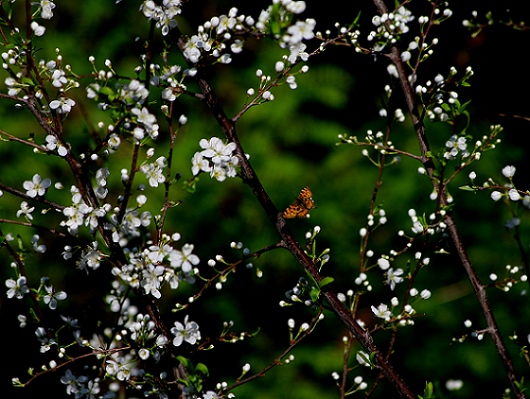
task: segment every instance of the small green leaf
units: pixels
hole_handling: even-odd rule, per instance
[[[110,97],[114,95],[114,90],[107,86],[105,86],[99,89],[99,93],[107,96]]]
[[[426,382],[426,385],[424,391],[424,399],[434,398],[433,397],[433,386],[432,382]]]
[[[319,285],[320,287],[321,288],[333,282],[334,280],[334,278],[327,276],[329,277],[324,277],[321,281]]]
[[[182,356],[177,356],[177,360],[186,368],[188,368],[189,364],[190,364],[189,359],[186,358]]]
[[[200,178],[196,177],[193,179],[188,179],[188,180],[184,182],[184,187],[188,193],[195,193],[196,189],[196,186],[197,182],[199,179]]]
[[[321,291],[321,290],[313,286],[311,289],[310,294],[310,295],[312,302],[317,302],[318,299],[320,295]]]
[[[476,188],[472,186],[470,185],[472,184],[468,184],[466,185],[461,186],[457,187],[461,190],[466,191],[471,191],[476,192]]]
[[[202,364],[203,363],[198,363],[195,369],[197,372],[201,372],[204,376],[208,376],[209,375],[209,371],[206,365]]]
[[[282,3],[278,2],[274,4],[273,4],[271,9],[270,16],[270,33],[275,36],[279,36],[281,32],[281,30],[279,12]]]

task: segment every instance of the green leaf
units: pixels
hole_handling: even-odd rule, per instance
[[[460,105],[459,110],[461,112],[463,112],[471,102],[471,100],[468,101],[464,103],[465,104]]]
[[[319,285],[320,287],[321,288],[333,282],[334,280],[334,278],[327,276],[329,277],[324,277],[321,281]]]
[[[196,191],[196,187],[197,183],[199,180],[198,176],[193,179],[188,179],[188,180],[184,182],[184,187],[186,191],[192,194],[193,193]]]
[[[282,3],[278,2],[274,4],[273,5],[270,14],[270,33],[275,36],[279,36],[281,32],[280,20],[279,15],[279,11]]]
[[[426,385],[424,390],[424,394],[423,398],[426,399],[433,398],[433,386],[432,382],[426,382]]]
[[[21,83],[24,84],[31,86],[35,85],[34,84],[34,81],[31,79],[27,77],[23,77],[21,80]]]
[[[198,363],[195,369],[196,371],[201,373],[205,376],[207,376],[209,375],[209,371],[206,365],[202,364],[203,363]]]
[[[313,286],[311,289],[310,294],[310,295],[312,302],[317,302],[320,295],[321,291],[320,289]]]
[[[107,86],[105,86],[101,88],[100,87],[99,94],[107,95],[105,96],[112,97],[114,94],[114,90],[111,88]]]
[[[474,188],[471,184],[467,184],[465,185],[457,187],[461,190],[466,191],[471,191],[476,192],[476,188]]]
[[[187,369],[190,364],[190,360],[182,356],[177,356],[177,360]]]

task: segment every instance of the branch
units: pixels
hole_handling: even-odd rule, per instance
[[[25,193],[2,183],[0,183],[0,189],[23,199],[48,205],[49,206],[56,210],[62,210],[66,207],[52,201],[48,200],[41,196],[31,197]]]
[[[297,261],[314,279],[319,284],[323,278],[311,260],[306,254],[296,240],[282,215],[275,206],[265,190],[247,158],[236,133],[235,123],[227,117],[205,75],[204,68],[199,66],[196,76],[199,86],[204,96],[206,103],[229,142],[236,144],[235,154],[239,157],[243,180],[250,188],[279,234],[286,247],[293,255]],[[328,284],[322,292],[323,296],[340,319],[366,350],[374,354],[374,360],[376,364],[403,397],[412,399],[417,397],[410,389],[401,377],[386,360],[379,348],[374,344],[373,337],[358,324],[350,311],[346,309],[338,299],[335,293],[329,290]],[[181,36],[178,42],[179,50],[184,51],[184,40]]]
[[[501,336],[485,291],[485,287],[480,281],[465,249],[463,245],[454,219],[451,213],[448,211],[444,219],[448,229],[453,244],[475,293],[488,326],[487,330],[493,341],[503,364],[505,371],[517,398],[526,398],[517,385],[518,383],[513,365]],[[415,130],[421,153],[422,162],[427,172],[428,176],[432,177],[435,171],[434,165],[431,158],[427,156],[430,150],[423,122],[419,117],[416,101],[413,89],[407,78],[404,65],[401,59],[401,52],[397,46],[392,46],[391,52],[388,56],[396,67],[403,92],[407,105]],[[445,206],[449,205],[445,185],[442,185],[439,194],[441,205]],[[373,0],[380,15],[389,11],[382,0]]]

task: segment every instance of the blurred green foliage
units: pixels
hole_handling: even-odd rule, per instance
[[[309,73],[297,76],[298,88],[294,92],[285,85],[274,90],[275,100],[249,110],[236,125],[242,144],[264,186],[279,209],[288,205],[303,186],[311,187],[317,207],[309,220],[288,221],[300,241],[316,224],[323,228],[316,242],[321,249],[331,247],[331,261],[323,272],[334,277],[339,292],[353,288],[359,265],[360,228],[364,228],[378,170],[353,146],[336,146],[338,134],[346,133],[363,138],[367,130],[385,130],[385,120],[378,116],[379,99],[388,80],[383,57],[373,60],[347,49],[334,49],[309,63]],[[426,381],[463,378],[465,387],[451,397],[482,397],[484,392],[498,397],[508,384],[490,340],[456,343],[451,340],[464,332],[463,320],[472,319],[477,329],[484,325],[474,295],[455,256],[429,254],[433,262],[417,278],[418,289],[431,289],[434,297],[417,305],[417,326],[400,329],[391,363],[422,392]],[[288,343],[287,318],[295,318],[297,325],[310,319],[311,310],[300,306],[281,308],[277,304],[304,273],[289,254],[278,249],[255,260],[253,269],[238,269],[219,293],[211,289],[202,302],[191,306],[203,336],[216,336],[225,320],[235,321],[234,331],[260,331],[256,337],[234,345],[220,344],[212,351],[201,353],[196,360],[209,365],[213,381],[225,379],[230,383],[245,363],[251,363],[253,373],[269,364]],[[206,276],[208,272],[207,260],[221,253],[228,261],[239,259],[237,252],[229,248],[230,241],[241,242],[252,251],[278,242],[278,236],[249,189],[236,179],[221,184],[201,175],[195,194],[186,193],[182,181],[191,177],[191,159],[200,139],[223,135],[202,103],[184,97],[178,105],[190,120],[178,133],[173,171],[183,174],[170,197],[182,203],[170,211],[166,232],[181,232],[183,242],[194,243]],[[54,58],[55,47],[60,48],[64,63],[71,64],[76,73],[87,74],[92,70],[87,57],[93,54],[100,69],[105,59],[111,59],[118,74],[132,75],[148,32],[148,24],[137,10],[139,2],[124,0],[119,6],[104,1],[57,2],[57,17],[51,20],[45,37],[38,40],[42,59]],[[347,330],[330,312],[313,335],[295,349],[293,363],[276,368],[264,377],[234,390],[238,398],[338,398],[338,393],[330,374],[341,369],[343,336]],[[515,243],[503,226],[509,215],[500,204],[491,203],[488,191],[474,194],[456,188],[468,182],[466,171],[453,183],[454,210],[466,246],[482,280],[493,272],[502,275],[505,265],[521,263]],[[377,201],[387,212],[388,223],[377,230],[369,244],[376,257],[402,248],[407,241],[397,235],[398,230],[410,231],[409,208],[428,215],[434,210],[430,182],[417,172],[418,162],[402,157],[400,163],[387,167]],[[58,288],[77,287],[69,292],[71,306],[85,306],[78,316],[90,315],[95,326],[109,271],[103,267],[88,276],[60,257],[61,249],[50,234],[40,234],[51,251],[39,261],[38,270],[27,270],[35,285],[42,274],[50,276]],[[255,43],[229,66],[213,66],[209,76],[230,117],[243,107],[248,87],[257,87],[256,68],[273,75],[275,63],[284,53],[272,43]],[[51,193],[59,203],[69,204],[68,186],[73,181],[58,161],[44,155],[37,156],[22,144],[4,141],[0,143],[1,183],[20,187],[36,173],[64,183],[65,191]],[[528,150],[513,136],[518,123],[507,119],[506,139],[496,151],[488,153],[473,167],[481,183],[491,176],[499,179],[502,166],[515,163],[523,173]],[[35,366],[42,362],[34,347],[27,344],[33,332],[18,333],[16,321],[17,308],[11,302],[2,302],[2,334],[13,346],[10,369],[22,376],[29,358]],[[521,287],[505,295],[491,290],[493,306],[503,334],[528,333],[527,296],[521,296]],[[75,149],[84,147],[97,122],[109,118],[88,101],[82,88],[69,92],[79,105],[66,121],[67,137]],[[32,123],[26,111],[14,111],[12,103],[0,101],[0,129],[22,137],[32,134],[43,142],[43,133]],[[470,134],[478,140],[498,118],[480,112],[485,99],[472,87],[460,96],[472,99]],[[426,77],[444,72],[437,67],[473,50],[461,39],[452,43],[441,34],[445,46],[426,67]],[[229,10],[228,2],[192,2],[198,13],[180,22],[182,29],[192,31],[201,20]],[[371,325],[374,321],[369,306],[390,300],[389,292],[375,276],[370,279],[374,287],[373,303],[362,299],[360,315]],[[400,148],[418,154],[413,128],[408,121],[394,129],[391,140]],[[184,285],[175,293],[165,292],[161,309],[168,311],[177,302],[184,302],[198,287]],[[451,134],[443,125],[429,124],[426,128],[433,145],[442,146]],[[14,219],[20,200],[6,194],[1,199],[0,217]],[[25,246],[34,232],[15,225],[1,224],[2,231],[20,234]],[[113,159],[111,187],[119,188],[119,168],[127,166],[128,159]],[[2,280],[11,277],[8,257],[3,256],[0,265]],[[334,12],[327,16],[348,23],[356,14]],[[373,397],[380,398],[395,394],[385,382]],[[418,248],[414,248],[396,262],[394,267],[404,267]],[[148,195],[150,210],[160,209],[163,199]],[[528,214],[521,218],[522,236],[528,239]],[[516,348],[507,342],[517,366],[522,369]],[[161,120],[161,142],[167,141],[167,124]],[[366,381],[374,381],[375,374],[359,368]],[[1,380],[12,377],[3,360]],[[36,391],[16,391],[17,398],[30,397]],[[476,73],[479,86],[487,79],[479,68]],[[455,5],[455,19],[468,16]],[[388,332],[380,331],[375,339],[388,340]],[[407,287],[401,283],[394,294],[399,297]],[[265,273],[260,279],[254,274],[257,267]],[[180,313],[166,317],[170,320],[184,317]],[[466,34],[461,27],[451,37]],[[36,224],[46,219],[35,213]],[[157,157],[165,153],[157,146]],[[254,7],[266,8],[265,1]],[[494,46],[488,40],[481,46]],[[53,396],[64,397],[64,391]]]

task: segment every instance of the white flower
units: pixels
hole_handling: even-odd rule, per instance
[[[456,135],[452,135],[446,143],[446,147],[450,150],[443,154],[446,159],[455,159],[459,152],[462,152],[462,157],[466,157],[470,154],[468,153],[467,148],[466,138],[462,136],[458,138]]]
[[[46,29],[44,26],[40,25],[35,21],[33,21],[30,26],[36,36],[41,36],[45,34]]]
[[[229,159],[236,147],[235,143],[230,143],[226,144],[220,139],[216,137],[212,137],[209,141],[202,139],[199,144],[199,145],[205,150],[201,151],[201,155],[207,158],[211,158],[214,164],[220,164],[229,160]]]
[[[176,320],[175,327],[171,328],[171,333],[176,336],[173,340],[173,346],[179,346],[185,341],[192,345],[202,338],[201,337],[198,324],[195,322],[188,322],[188,316],[186,316],[184,320],[184,325]]]
[[[19,299],[23,298],[24,294],[30,293],[30,290],[26,284],[26,277],[21,275],[16,281],[12,279],[8,279],[5,283],[8,288],[7,295],[8,298],[15,298]]]
[[[458,390],[462,388],[463,384],[463,382],[464,381],[460,380],[449,379],[448,381],[447,379],[446,386],[447,390],[452,391]]]
[[[196,35],[194,35],[185,43],[183,55],[192,63],[197,63],[201,55],[200,47],[203,47],[201,39]]]
[[[148,180],[151,187],[158,187],[159,184],[163,183],[166,179],[163,173],[163,169],[157,164],[149,163],[150,164],[145,164],[140,167],[140,171],[145,175]]]
[[[180,267],[183,272],[187,273],[191,272],[193,266],[197,265],[200,261],[199,257],[192,253],[194,246],[191,244],[185,244],[180,252],[176,250],[170,253],[170,262],[171,266],[176,267]]]
[[[502,197],[502,193],[498,191],[493,191],[490,196],[493,201],[497,201]]]
[[[48,188],[49,188],[51,184],[51,180],[48,178],[42,180],[39,174],[35,174],[32,179],[32,181],[24,181],[23,186],[27,191],[27,195],[32,198],[39,196],[43,196]]]
[[[390,287],[391,290],[394,290],[395,286],[400,283],[403,282],[403,278],[399,276],[403,275],[403,269],[396,269],[394,272],[393,268],[390,268],[387,273],[387,278],[386,283],[391,286]]]
[[[133,108],[131,112],[132,114],[136,115],[136,119],[138,123],[144,125],[149,134],[154,137],[151,131],[155,130],[158,131],[158,126],[157,121],[155,116],[149,112],[149,110],[145,107],[140,108]]]
[[[47,135],[45,139],[46,143],[45,145],[47,149],[51,150],[52,151],[57,150],[57,152],[60,156],[64,156],[66,155],[68,151],[66,147],[60,143],[58,143],[58,141],[56,137],[52,135]]]
[[[411,53],[408,51],[404,51],[403,53],[402,51],[401,58],[403,62],[408,62],[411,58]]]
[[[69,113],[74,106],[77,105],[75,101],[69,98],[64,97],[60,97],[59,99],[54,100],[50,102],[49,107],[54,110],[57,110],[58,113],[61,114]]]
[[[377,262],[378,266],[383,270],[386,270],[390,267],[390,263],[387,259],[383,258],[379,258]]]
[[[147,266],[147,268],[142,271],[143,277],[141,284],[145,291],[147,295],[151,294],[158,299],[161,297],[161,293],[159,292],[160,284],[159,276],[160,276],[164,273],[165,269],[163,266],[155,266],[151,264]]]
[[[521,199],[521,196],[516,189],[510,189],[508,193],[510,200],[515,201],[517,201]]]
[[[305,21],[298,21],[293,25],[289,26],[287,30],[288,35],[285,35],[282,40],[286,43],[291,46],[297,45],[303,41],[301,40],[310,40],[315,36],[313,31],[316,25],[316,21],[310,18]]]
[[[165,37],[169,33],[169,29],[175,28],[178,24],[175,17],[182,12],[180,8],[181,2],[180,0],[163,0],[162,5],[157,5],[154,1],[148,0],[141,5],[140,9],[148,19],[156,21],[156,27],[162,29],[162,33]]]
[[[55,87],[59,88],[68,83],[68,81],[65,76],[65,72],[59,69],[57,69],[53,72],[52,77],[52,85]]]
[[[510,179],[511,178],[514,176],[516,170],[515,166],[511,165],[507,165],[502,169],[502,173],[505,177]]]
[[[369,359],[369,357],[367,353],[363,351],[359,351],[356,355],[356,359],[359,364],[364,366],[369,367],[370,365],[368,361]]]
[[[202,398],[203,399],[219,399],[219,396],[213,391],[207,391]]]
[[[430,291],[426,289],[425,289],[420,292],[420,297],[425,300],[429,299],[431,296],[432,295]]]
[[[44,302],[44,303],[48,305],[50,309],[55,310],[57,306],[57,301],[66,299],[67,298],[67,294],[63,291],[56,292],[52,286],[47,286],[47,285],[44,287],[47,293],[43,298]]]
[[[122,87],[120,91],[120,96],[123,102],[127,104],[143,104],[145,100],[149,96],[149,92],[147,88],[137,79],[133,79],[127,84]]]
[[[193,157],[192,160],[192,172],[194,176],[198,175],[201,171],[206,172],[211,172],[211,167],[209,161],[202,156],[200,152],[196,152]]]
[[[390,75],[396,78],[399,78],[398,72],[396,66],[393,64],[389,64],[387,67],[387,71],[389,74]]]
[[[33,216],[31,214],[34,210],[36,208],[32,207],[29,207],[27,202],[26,201],[22,201],[20,207],[21,207],[20,210],[17,211],[17,217],[21,217],[23,215],[29,220],[33,220]]]
[[[50,0],[41,0],[40,3],[41,13],[41,17],[44,19],[51,19],[53,16],[53,11],[51,11],[55,8],[55,4]]]
[[[382,318],[386,320],[389,320],[392,315],[391,311],[389,310],[387,305],[382,303],[376,308],[376,307],[372,305],[371,308],[376,317]]]

